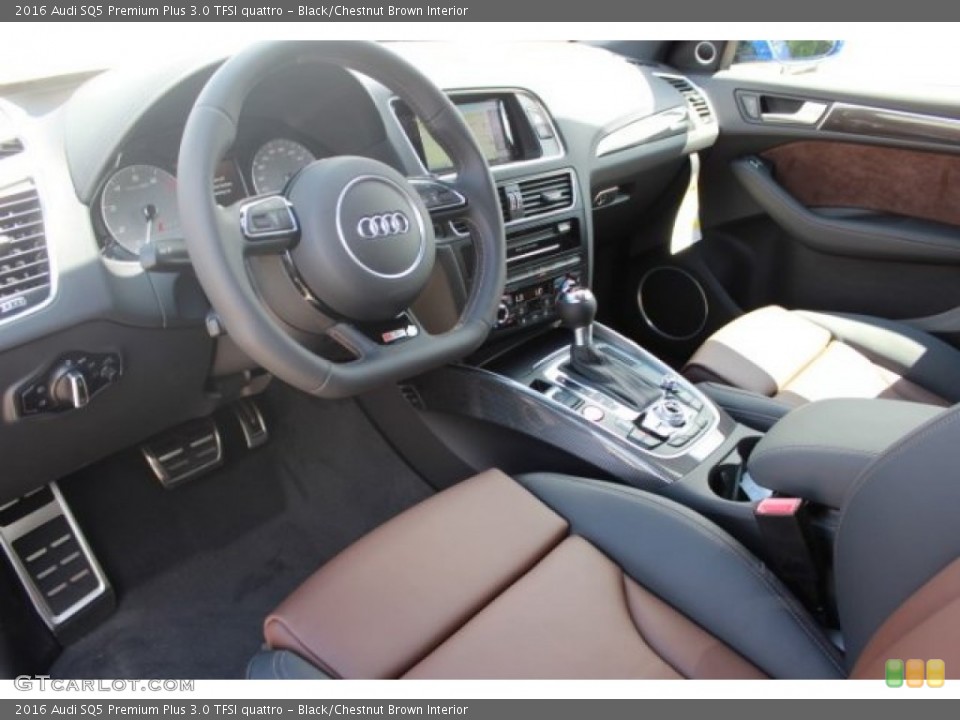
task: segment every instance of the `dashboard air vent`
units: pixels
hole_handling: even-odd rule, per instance
[[[36,188],[30,180],[0,191],[0,321],[19,314],[46,301],[51,295],[51,271],[46,242],[42,213]]]
[[[505,222],[535,217],[572,207],[574,203],[573,177],[571,172],[564,171],[559,173],[532,178],[498,187],[498,193],[501,209]]]
[[[6,114],[0,109],[0,161],[24,151],[24,145],[17,135],[16,130]]]
[[[660,75],[659,77],[672,86],[682,95],[690,108],[697,116],[701,122],[708,123],[714,121],[713,115],[709,105],[703,93],[684,77],[671,75]]]
[[[502,216],[505,222],[511,219],[510,205],[510,201],[508,197],[507,189],[503,186],[499,186],[497,189],[498,193],[498,199]]]
[[[12,139],[0,140],[0,160],[13,156],[23,151],[24,147],[22,142],[17,137]]]

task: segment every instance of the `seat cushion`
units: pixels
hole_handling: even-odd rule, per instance
[[[719,528],[671,501],[628,488],[556,475],[527,476],[519,483],[496,471],[489,471],[437,495],[380,527],[319,570],[266,620],[265,635],[271,650],[291,650],[335,678],[441,677],[474,678],[648,678],[840,677],[842,670],[837,655],[803,609],[761,563]]]
[[[758,679],[766,676],[736,653],[625,576],[622,570],[581,537],[568,537],[547,557],[405,675],[409,678],[546,678],[609,679],[630,678],[677,679],[685,677]]]
[[[312,576],[265,621],[265,635],[269,647],[292,650],[336,678],[390,678],[400,676],[552,550],[567,533],[567,522],[502,473],[491,470],[420,503],[361,539]]]
[[[797,406],[811,401],[832,398],[887,398],[947,406],[960,399],[960,352],[931,336],[902,324],[860,316],[789,311],[779,306],[768,306],[743,315],[717,331],[695,353],[684,368],[684,375],[696,382],[719,382],[777,400],[782,404]]]

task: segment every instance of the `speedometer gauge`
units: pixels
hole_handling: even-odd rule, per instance
[[[175,178],[168,172],[152,165],[131,165],[118,170],[107,181],[101,197],[101,212],[104,223],[112,238],[125,249],[136,256],[148,242],[182,236],[177,201]]]
[[[259,148],[253,158],[251,172],[254,188],[257,194],[268,194],[281,192],[292,177],[304,167],[315,160],[315,156],[303,145],[287,138],[278,138],[269,141]]]

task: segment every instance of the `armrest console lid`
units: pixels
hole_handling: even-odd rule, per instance
[[[796,409],[777,422],[755,447],[747,463],[750,475],[758,484],[783,494],[799,497],[837,509],[841,509],[848,489],[859,474],[879,455],[896,442],[941,413],[943,408],[918,403],[881,399],[830,399],[807,404]]]

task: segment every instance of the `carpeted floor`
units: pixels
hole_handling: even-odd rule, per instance
[[[433,492],[387,445],[353,401],[318,401],[276,383],[260,401],[272,433],[270,444],[251,453],[228,441],[226,466],[208,476],[167,492],[148,473],[138,452],[130,451],[61,482],[61,487],[118,594],[118,609],[101,625],[66,649],[50,671],[56,677],[155,678],[239,678],[261,642],[261,623],[266,614],[316,568],[362,534]],[[231,418],[225,417],[219,426],[228,431]]]

